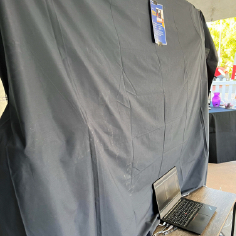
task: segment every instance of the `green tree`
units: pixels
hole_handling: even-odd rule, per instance
[[[235,55],[236,51],[236,17],[234,18],[230,18],[213,22],[209,24],[209,29],[216,47],[217,51],[219,50],[220,32],[220,28],[221,30],[221,41],[220,58],[221,58],[220,62],[220,66],[221,66],[225,68],[230,72],[228,73],[232,73],[232,69]]]

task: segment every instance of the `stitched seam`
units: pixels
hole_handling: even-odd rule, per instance
[[[163,128],[164,126],[164,131],[163,146],[162,157],[160,166],[158,174],[159,177],[160,175],[160,174],[163,162],[164,154],[165,141],[166,137],[166,119],[165,104],[166,100],[165,96],[165,92],[163,84],[163,81],[164,79],[161,67],[161,63],[160,59],[158,55],[157,49],[157,45],[155,43],[154,47],[155,47],[156,54],[159,64],[160,71],[162,80],[160,81],[162,81],[162,85],[164,100],[164,124]]]
[[[149,164],[149,165],[144,168],[145,169],[140,170],[137,168],[135,167],[133,168],[139,171],[139,173],[138,173],[132,177],[134,177],[134,178],[139,175],[143,173],[142,172],[146,170],[148,168],[154,163],[159,160],[157,159],[156,159]],[[169,150],[165,152],[164,153],[164,154],[169,152],[170,151],[171,151],[176,148],[177,148],[182,145],[186,143],[188,141],[185,141],[181,143],[173,148],[172,148]],[[186,163],[190,163],[196,160],[192,160],[189,162]],[[156,156],[158,157],[162,156],[160,155]]]
[[[109,3],[110,3],[110,7],[111,15],[113,23],[116,33],[119,47],[120,57],[121,66],[122,70],[122,74],[124,75],[124,69],[122,57],[121,52],[121,46],[119,37],[117,29],[115,24],[112,8],[112,0],[110,0]],[[134,153],[133,140],[132,142],[133,157],[132,164],[132,169],[133,167],[134,157]],[[131,169],[131,186],[132,184],[132,174],[133,174]],[[130,122],[131,131],[131,135],[132,133],[132,124]],[[131,109],[131,103],[130,105],[130,111]],[[132,94],[131,91],[130,93]],[[130,101],[129,102],[130,104]]]
[[[80,101],[79,93],[76,86],[75,82],[72,75],[71,74],[71,67],[70,63],[68,59],[68,54],[64,38],[62,31],[60,20],[59,21],[58,15],[55,8],[54,1],[55,0],[51,0],[53,9],[55,13],[56,19],[57,20],[60,32],[60,36],[62,40],[64,49],[65,50],[66,58],[65,56],[66,65],[65,65],[67,68],[66,72],[68,73],[68,77],[69,77],[72,84],[74,88],[75,93],[77,97],[78,101]],[[85,112],[85,110],[80,107],[82,105],[78,106],[78,107],[81,113],[83,119],[85,123],[88,123],[86,117],[84,110]],[[60,54],[61,56],[61,53]]]
[[[156,159],[149,164],[149,165],[144,168],[145,169],[139,170],[140,169],[134,168],[136,169],[141,172],[139,172],[139,173],[133,176],[134,177],[138,176],[139,175],[148,168],[154,163],[159,160]],[[163,155],[169,152],[170,151],[175,150],[173,149],[177,148],[187,142],[188,141],[183,141],[185,142],[182,142],[178,145],[170,149],[165,152],[163,152]],[[156,156],[158,157],[162,156],[160,155]],[[179,163],[179,160],[178,161]]]
[[[46,77],[47,79],[56,89],[59,94],[63,99],[63,100],[67,102],[70,107],[75,111],[77,112],[77,110],[75,106],[67,99],[63,95],[57,87],[50,79],[47,75],[48,74],[45,74],[43,69],[39,62],[36,59],[35,62],[38,66],[38,67],[43,75],[44,75],[45,79]],[[34,54],[33,53],[29,47],[28,49],[31,54],[33,58],[36,58]],[[39,77],[40,82],[43,84],[43,80],[42,82],[41,77]],[[24,45],[20,45],[23,46],[24,48]],[[80,112],[79,114],[81,114]]]
[[[190,17],[191,15],[191,19],[193,23],[195,29],[197,33],[200,37],[201,39],[202,37],[199,32],[195,23],[193,19],[193,6],[191,5],[188,7],[191,8],[190,13],[191,11]],[[200,20],[201,22],[201,19]]]
[[[124,70],[124,67],[123,67],[123,60],[122,60],[122,56],[121,56],[121,61],[122,61],[122,70],[123,70],[123,73],[125,76],[126,77],[134,91],[135,93],[134,95],[137,95],[137,93],[132,83],[126,74]],[[132,92],[129,91],[130,93],[133,94]],[[120,49],[120,52],[121,52],[121,49]],[[120,47],[120,48],[122,48]],[[120,54],[121,55],[121,53]]]
[[[127,106],[121,102],[117,100],[115,101],[122,105],[129,109],[131,108]]]
[[[186,63],[187,65],[186,60],[182,45],[181,44],[179,36],[179,32],[176,24],[173,8],[172,9],[172,13],[174,22],[178,37],[178,41],[183,55],[184,65],[184,86],[186,82],[187,87],[186,94],[187,92],[186,107],[186,113],[184,129],[183,135],[182,144],[180,155],[179,164],[180,162],[182,166],[181,155],[182,157],[182,154],[184,145],[183,145],[185,137],[186,128],[188,112],[187,111],[187,106],[188,102],[187,104],[188,96],[188,81],[186,81],[186,76],[187,78],[186,74],[188,74],[187,72],[186,65]],[[180,167],[182,178],[183,178],[182,168]]]
[[[124,69],[122,57],[121,52],[121,46],[119,37],[117,29],[115,23],[112,8],[112,0],[110,0],[109,3],[110,3],[110,7],[111,15],[114,27],[116,32],[119,48],[120,56],[122,71],[122,75],[124,76]],[[130,183],[130,187],[129,191],[132,195],[133,182],[133,178],[132,177],[133,173],[134,157],[134,149],[133,140],[131,140],[132,149],[133,159],[132,157],[131,169],[130,178],[131,176]],[[130,130],[132,136],[132,131],[131,116],[130,118]],[[132,109],[130,101],[130,99],[129,98],[130,110],[130,114],[132,114]],[[136,216],[135,218],[135,222],[136,226],[137,226]],[[135,216],[135,212],[133,208],[134,217]],[[132,87],[133,87],[132,83],[129,81]],[[126,75],[127,79],[129,78]],[[137,92],[134,89],[135,93]],[[133,94],[130,92],[129,92],[129,93]],[[122,78],[124,79],[124,77]]]

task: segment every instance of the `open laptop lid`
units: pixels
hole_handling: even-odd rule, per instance
[[[155,191],[156,199],[161,219],[165,216],[172,207],[178,202],[181,197],[181,193],[179,183],[177,171],[176,167],[174,167],[168,172],[155,182],[153,185]]]

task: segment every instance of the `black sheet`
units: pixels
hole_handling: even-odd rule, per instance
[[[200,12],[200,15],[203,26],[203,28],[205,36],[205,41],[206,59],[207,64],[208,82],[208,93],[209,95],[211,86],[214,76],[215,72],[218,62],[218,58],[217,54],[212,37],[211,38],[210,32],[205,21],[205,20],[204,16],[202,12]]]
[[[158,1],[164,8],[167,45],[159,47],[154,43],[150,21],[149,1],[140,0],[131,1],[123,0],[56,0],[0,0],[0,26],[2,38],[1,73],[9,101],[8,106],[0,122],[0,164],[0,235],[13,236],[142,236],[152,232],[159,222],[158,211],[153,194],[152,183],[175,165],[177,167],[182,192],[189,192],[205,184],[208,159],[208,125],[207,86],[208,82],[206,61],[205,34],[199,11],[186,1],[180,0]],[[210,50],[208,55],[214,54],[214,50]]]
[[[236,127],[235,123],[236,119],[236,110],[231,109],[217,108],[213,108],[209,112],[209,128],[210,126],[209,135],[209,163],[221,163],[231,161],[236,161]]]

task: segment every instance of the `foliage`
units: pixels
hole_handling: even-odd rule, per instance
[[[236,17],[234,18],[230,18],[213,22],[209,24],[209,29],[216,47],[217,52],[219,49],[219,44],[220,30],[222,26],[221,35],[221,43],[220,56],[221,60],[220,61],[220,65],[229,71],[229,73],[232,73],[232,69],[235,55],[236,51]]]

